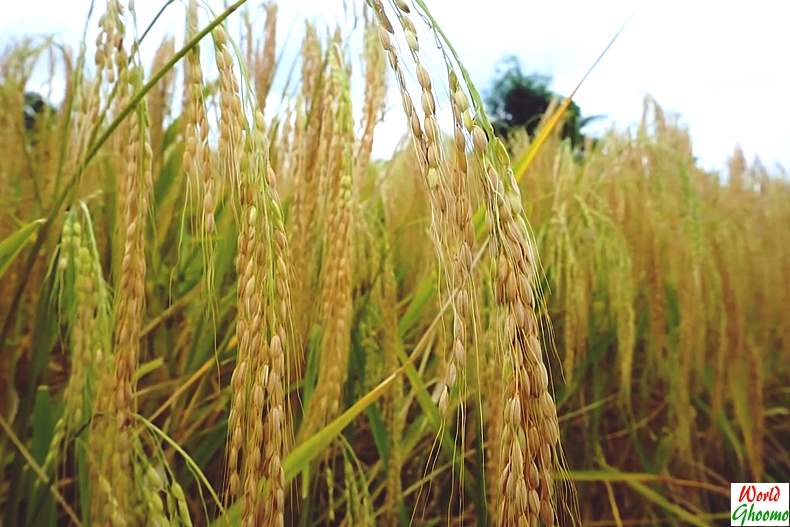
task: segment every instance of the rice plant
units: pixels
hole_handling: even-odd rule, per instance
[[[164,3],[163,9],[183,10],[183,33],[153,44],[131,1],[98,2],[86,25],[97,29],[96,53],[66,48],[56,37],[12,41],[0,55],[0,495],[1,525],[388,525],[715,525],[729,517],[729,481],[788,481],[790,305],[790,186],[785,172],[769,170],[735,150],[726,177],[698,167],[687,132],[647,98],[642,123],[634,131],[611,131],[581,151],[558,134],[565,103],[551,107],[534,137],[512,132],[506,142],[497,137],[462,61],[423,0],[373,0],[346,8],[347,24],[308,22],[281,43],[276,4],[248,5],[239,0],[216,13],[197,0]],[[24,92],[35,68],[43,66],[67,85],[63,104],[26,116]],[[404,112],[403,140],[386,160],[372,156],[377,126],[386,111]],[[142,48],[156,49],[152,65],[141,63]],[[386,108],[388,91],[403,107]]]

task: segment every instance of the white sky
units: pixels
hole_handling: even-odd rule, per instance
[[[621,128],[634,125],[641,117],[643,96],[652,94],[667,112],[677,113],[690,129],[694,150],[706,168],[721,168],[737,143],[741,145],[749,159],[757,154],[769,168],[778,162],[789,168],[788,131],[790,124],[790,71],[787,54],[790,49],[790,2],[761,0],[730,2],[720,1],[670,0],[666,1],[584,0],[487,0],[475,2],[458,0],[426,0],[482,92],[488,87],[498,61],[507,55],[519,56],[526,71],[552,75],[552,89],[567,95],[625,20],[636,10],[636,14],[619,39],[575,97],[584,115],[606,115],[595,129],[614,125]],[[54,34],[72,46],[79,41],[90,1],[84,0],[5,0],[0,16],[0,44],[11,38],[32,34]],[[280,43],[294,22],[306,16],[332,24],[341,15],[344,2],[361,9],[362,0],[280,0]],[[167,11],[143,52],[149,59],[164,34],[173,33],[180,43],[183,32],[183,3],[177,0]],[[377,136],[376,152],[384,156],[402,132],[401,105],[393,92],[390,103],[390,111]],[[141,24],[144,28],[165,0],[135,0]],[[210,0],[206,2],[219,12],[223,1]],[[230,27],[238,27],[239,14],[233,14]],[[95,21],[87,40],[95,39]],[[298,48],[298,38],[291,38],[290,47]],[[103,0],[97,0],[97,11],[103,11]],[[260,0],[250,0],[249,5],[256,8]],[[254,14],[262,22],[259,9]]]

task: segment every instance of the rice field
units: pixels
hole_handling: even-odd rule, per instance
[[[0,526],[98,525],[103,526],[541,526],[723,525],[730,516],[729,482],[790,480],[790,245],[790,178],[780,167],[772,170],[734,150],[724,175],[704,170],[696,162],[687,130],[648,97],[640,124],[629,131],[611,131],[579,150],[560,136],[564,103],[551,106],[534,136],[496,137],[480,95],[425,0],[358,1],[353,28],[308,22],[287,43],[299,51],[288,61],[276,5],[233,4],[214,13],[195,0],[163,3],[165,9],[183,11],[183,34],[153,43],[130,2],[98,1],[86,25],[99,29],[94,53],[38,37],[11,42],[0,53]],[[385,111],[403,112],[403,139],[389,158],[373,157],[373,141]],[[42,64],[52,83],[66,84],[65,97],[59,106],[32,103],[25,86]],[[141,62],[140,48],[156,50],[151,64]],[[387,94],[396,94],[401,107],[386,109]]]

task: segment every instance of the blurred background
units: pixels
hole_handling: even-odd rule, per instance
[[[734,147],[739,144],[748,160],[758,156],[769,169],[778,163],[790,167],[787,126],[790,121],[790,100],[785,95],[790,87],[790,68],[786,67],[790,38],[785,25],[790,16],[790,3],[760,0],[750,2],[680,1],[651,2],[622,0],[582,1],[533,1],[487,0],[483,2],[458,2],[454,0],[430,0],[430,6],[482,92],[490,88],[504,59],[516,57],[524,73],[548,77],[550,89],[560,95],[568,95],[619,28],[628,21],[623,33],[574,97],[583,115],[601,117],[590,122],[585,131],[595,136],[612,126],[620,128],[634,127],[641,117],[644,97],[650,95],[690,131],[694,152],[703,168],[723,170]],[[81,0],[67,2],[34,0],[6,3],[0,22],[0,41],[34,35],[55,34],[60,41],[76,47],[92,2]],[[285,59],[297,57],[304,19],[330,24],[334,20],[350,20],[358,6],[342,0],[299,0],[279,4],[278,35],[290,35],[284,54]],[[378,128],[373,155],[388,158],[404,130],[401,111],[389,111]],[[158,42],[168,35],[183,38],[181,2],[174,2],[151,32],[151,41]],[[136,7],[143,28],[163,6],[159,0],[139,0]],[[390,109],[399,110],[400,103],[396,91],[388,91]],[[156,47],[148,46],[142,50],[144,63],[150,63]],[[263,10],[253,9],[252,19],[262,24]],[[224,3],[212,0],[204,3],[218,12]],[[88,37],[95,36],[95,24],[88,28]],[[53,93],[54,103],[63,94]]]

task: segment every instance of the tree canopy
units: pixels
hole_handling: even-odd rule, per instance
[[[514,130],[525,129],[530,136],[534,136],[541,119],[551,104],[552,100],[562,100],[562,96],[552,91],[549,87],[552,77],[533,73],[529,74],[524,72],[518,58],[508,57],[501,62],[486,98],[488,110],[492,117],[492,123],[497,134],[507,139]],[[585,137],[581,130],[592,118],[582,118],[580,107],[573,101],[566,112],[561,137],[569,139],[573,147],[582,146]]]

